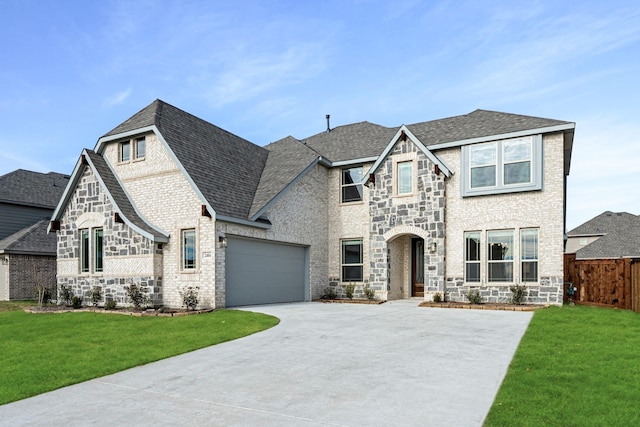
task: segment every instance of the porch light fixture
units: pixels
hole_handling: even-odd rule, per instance
[[[222,248],[226,248],[227,246],[227,240],[225,236],[219,236],[219,247]]]
[[[9,258],[7,255],[6,257],[2,257],[2,265],[8,265],[9,263]]]
[[[428,248],[431,253],[435,253],[437,250],[437,243],[434,241],[430,243],[429,244]]]

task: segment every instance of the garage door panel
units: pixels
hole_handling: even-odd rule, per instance
[[[226,306],[234,306],[285,302],[304,301],[306,297],[307,270],[306,251],[305,247],[260,240],[227,237],[228,244],[225,257],[226,279]]]

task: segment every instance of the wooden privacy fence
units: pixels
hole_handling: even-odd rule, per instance
[[[581,304],[615,307],[640,312],[640,259],[621,258],[617,259],[599,259],[577,260],[575,254],[564,254],[564,300],[568,301],[566,292],[570,282],[577,290],[574,297],[576,303]]]

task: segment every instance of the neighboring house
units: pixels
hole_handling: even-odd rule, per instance
[[[0,177],[0,300],[34,299],[36,295],[36,286],[48,287],[54,295],[56,291],[56,237],[47,234],[47,225],[56,205],[68,183],[69,176],[51,172],[45,174],[20,169]]]
[[[316,299],[330,286],[343,295],[346,284],[355,283],[358,296],[366,285],[382,300],[418,297],[430,300],[437,291],[451,300],[464,300],[469,289],[479,289],[486,301],[507,301],[513,284],[527,284],[530,303],[562,304],[565,185],[569,171],[575,123],[481,110],[460,116],[389,128],[366,122],[340,126],[299,141],[290,136],[262,148],[158,99],[102,137],[93,150],[84,149],[49,226],[58,235],[58,284],[71,286],[77,294],[84,294],[94,286],[102,286],[106,297],[126,304],[125,287],[132,283],[146,286],[155,305],[181,306],[180,290],[198,285],[201,306],[218,307]]]
[[[624,258],[640,258],[640,217],[626,212],[616,212],[606,211],[568,232],[565,253],[576,253],[576,259],[601,259]]]

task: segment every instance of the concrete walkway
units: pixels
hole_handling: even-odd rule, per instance
[[[250,307],[245,309],[276,315],[282,322],[272,329],[247,337],[89,381],[0,407],[0,424],[65,426],[111,425],[164,426],[185,425],[208,426],[304,426],[308,425],[371,426],[380,425],[481,426],[491,405],[515,350],[532,316],[532,312],[515,312],[421,308],[414,299],[375,305],[300,303]]]

